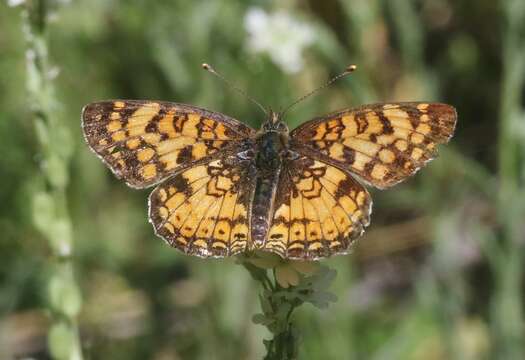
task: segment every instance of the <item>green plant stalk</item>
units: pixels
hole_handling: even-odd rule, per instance
[[[280,333],[275,335],[267,344],[268,348],[268,352],[266,356],[265,355],[265,360],[295,359],[297,358],[297,340],[294,336],[295,330],[293,323],[290,321],[284,331]]]
[[[267,346],[268,352],[264,360],[293,359],[297,358],[298,343],[297,342],[297,331],[292,321],[292,315],[295,308],[301,304],[300,302],[295,299],[288,302],[289,308],[282,324],[278,324],[277,328],[283,329],[281,331],[277,331],[272,339],[267,342]],[[275,280],[274,284],[268,277],[267,279],[268,289],[266,290],[274,293],[277,291],[282,290]],[[270,295],[268,299],[274,314],[277,314],[279,304],[276,304]],[[275,270],[274,268],[273,273],[274,280],[276,277]]]
[[[503,359],[516,359],[525,357],[525,344],[523,336],[524,322],[521,287],[524,275],[523,236],[520,228],[525,214],[525,192],[523,175],[525,167],[525,147],[516,134],[516,129],[525,114],[520,102],[520,96],[525,84],[525,19],[525,4],[519,0],[506,0],[501,2],[501,10],[504,18],[502,38],[503,50],[503,71],[500,104],[499,159],[499,186],[497,208],[499,221],[501,228],[498,234],[499,240],[500,256],[494,268],[495,278],[495,292],[491,304],[493,349],[495,357]]]
[[[238,257],[239,263],[245,267],[253,278],[261,284],[263,290],[259,297],[262,312],[251,318],[254,323],[264,325],[273,335],[272,339],[263,341],[267,351],[265,360],[289,360],[298,358],[299,331],[293,322],[292,316],[295,310],[304,303],[310,303],[319,308],[326,308],[330,302],[336,301],[336,297],[327,290],[335,278],[336,272],[327,267],[284,260],[275,255],[266,255],[266,263],[256,262],[252,263],[253,259],[261,260],[260,255],[244,255]],[[272,269],[270,277],[268,269]]]
[[[277,322],[267,326],[274,335],[272,339],[265,341],[267,352],[264,360],[273,360],[296,359],[298,346],[297,341],[297,331],[292,321],[292,314],[296,307],[300,305],[297,300],[287,301],[283,303],[279,303],[274,300],[275,296],[281,291],[287,291],[278,285],[276,281],[272,281],[265,270],[265,275],[260,277],[256,278],[261,284],[264,289],[264,293],[260,299],[264,314],[268,317],[278,319]],[[286,313],[285,317],[278,316],[280,306],[285,304],[289,305],[289,309]],[[262,303],[266,301],[269,307]],[[273,271],[274,277],[275,280],[275,271]],[[244,264],[245,268],[248,265]]]
[[[53,4],[45,0],[26,0],[22,12],[24,32],[27,45],[26,55],[27,87],[36,135],[39,144],[41,177],[38,181],[39,185],[33,199],[33,221],[36,227],[48,241],[53,255],[49,260],[50,272],[47,285],[48,305],[53,321],[48,338],[49,352],[54,359],[81,360],[82,355],[77,322],[76,318],[81,306],[81,295],[75,280],[71,255],[73,242],[71,221],[68,213],[66,189],[69,181],[67,168],[71,155],[71,138],[67,129],[58,119],[56,112],[57,108],[52,79],[52,69],[49,65],[47,38],[47,27],[50,8]]]

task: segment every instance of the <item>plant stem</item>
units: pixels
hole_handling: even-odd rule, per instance
[[[288,311],[283,323],[277,327],[283,330],[279,332],[276,332],[271,340],[267,341],[267,346],[268,352],[264,359],[267,360],[282,360],[297,359],[297,333],[291,317],[296,306],[290,303],[290,308]],[[278,304],[272,303],[272,307],[275,313],[279,312]]]
[[[497,234],[500,239],[498,246],[502,255],[493,268],[495,275],[495,290],[491,306],[494,357],[501,359],[516,359],[525,357],[525,344],[523,338],[524,322],[522,299],[523,267],[524,263],[522,226],[525,213],[525,188],[524,184],[525,164],[524,160],[525,148],[516,131],[525,116],[520,99],[525,83],[525,64],[522,60],[525,56],[525,3],[521,0],[504,0],[501,4],[504,17],[503,28],[503,77],[500,102],[499,165],[498,217],[501,227]]]
[[[297,299],[285,300],[282,295],[287,289],[281,288],[275,279],[275,268],[272,271],[274,281],[269,276],[267,270],[260,269],[245,261],[241,263],[250,273],[254,279],[260,283],[264,290],[260,298],[261,306],[264,315],[267,319],[271,319],[273,323],[266,325],[273,335],[272,339],[264,341],[268,352],[264,358],[266,360],[278,360],[293,359],[297,358],[296,350],[297,346],[296,332],[292,320],[292,314],[297,305]],[[281,312],[281,308],[288,309],[285,316],[279,316]]]
[[[275,335],[269,342],[268,348],[268,352],[264,359],[267,360],[282,360],[295,359],[297,358],[296,349],[297,348],[296,343],[297,340],[294,335],[295,330],[293,323],[289,322],[286,327],[285,331]]]
[[[33,197],[33,221],[36,227],[48,241],[53,255],[49,260],[50,275],[47,286],[49,311],[53,316],[53,322],[48,338],[49,352],[54,359],[81,360],[82,358],[78,327],[76,319],[81,307],[81,295],[75,280],[71,255],[73,241],[71,220],[68,211],[66,190],[69,180],[67,167],[72,153],[72,140],[66,127],[58,119],[52,76],[53,70],[49,65],[47,38],[47,28],[50,8],[53,4],[45,0],[26,0],[22,11],[24,31],[27,45],[26,57],[27,85],[35,130],[40,152],[40,175],[38,188]]]
[[[292,320],[293,311],[304,303],[309,303],[319,308],[327,308],[330,302],[336,301],[336,297],[327,290],[335,278],[337,272],[326,267],[311,263],[309,264],[281,259],[276,255],[262,253],[238,256],[239,261],[249,272],[253,279],[261,283],[264,290],[259,296],[262,313],[257,314],[251,319],[254,323],[264,325],[273,335],[272,339],[263,341],[267,349],[266,360],[290,360],[298,358],[298,349],[299,333]],[[268,274],[271,268],[272,279]]]

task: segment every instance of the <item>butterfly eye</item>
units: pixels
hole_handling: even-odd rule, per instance
[[[295,160],[299,158],[300,157],[298,153],[291,150],[287,150],[284,156],[287,160]]]
[[[264,131],[270,131],[272,128],[272,124],[269,122],[265,122],[262,127]]]
[[[280,121],[277,125],[277,130],[280,132],[286,132],[288,129],[285,123],[281,122]]]

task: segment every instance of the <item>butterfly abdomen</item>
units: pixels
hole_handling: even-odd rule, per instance
[[[273,211],[273,204],[282,163],[281,155],[286,147],[281,134],[271,131],[262,134],[258,140],[255,164],[257,168],[257,174],[251,211],[251,219],[250,228],[252,240],[256,248],[263,246],[266,240],[267,235]]]

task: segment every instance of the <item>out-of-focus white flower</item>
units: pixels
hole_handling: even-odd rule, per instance
[[[259,8],[251,8],[246,14],[244,21],[245,28],[249,35],[248,44],[248,48],[255,53],[262,53],[266,52],[275,63],[284,71],[290,73],[295,73],[302,69],[303,65],[302,51],[306,47],[314,42],[315,38],[313,28],[309,25],[296,19],[289,13],[282,11],[270,14]]]
[[[11,7],[19,6],[20,5],[24,3],[26,1],[24,0],[7,0],[7,5]]]

